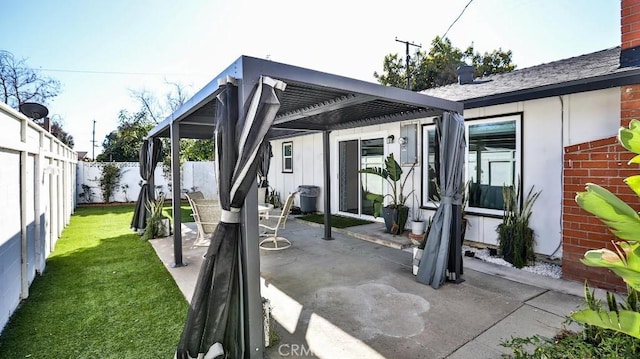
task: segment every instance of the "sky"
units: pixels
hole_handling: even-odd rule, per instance
[[[0,0],[0,48],[26,60],[27,65],[62,83],[62,92],[46,104],[52,117],[62,122],[64,129],[74,137],[76,150],[92,153],[92,127],[95,119],[95,155],[100,154],[105,136],[116,128],[119,110],[135,111],[140,107],[131,96],[132,91],[146,90],[161,98],[171,89],[165,81],[181,83],[189,94],[194,94],[241,55],[252,56],[376,83],[373,72],[381,72],[384,55],[391,53],[405,54],[405,46],[394,39],[410,41],[427,50],[434,37],[443,35],[468,4],[467,8],[447,34],[453,45],[463,49],[472,44],[477,51],[513,50],[513,63],[523,68],[614,47],[620,45],[620,0],[464,0],[407,0],[385,1],[329,0],[319,1],[283,0],[190,0],[186,1],[166,0]]]

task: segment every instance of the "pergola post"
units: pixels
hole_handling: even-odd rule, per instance
[[[246,349],[245,358],[264,358],[264,333],[262,303],[260,284],[260,256],[258,242],[257,179],[253,178],[253,183],[247,195],[242,209],[240,241],[240,255],[242,259],[242,270],[245,279],[241,286],[244,294],[244,319],[245,345]],[[238,120],[245,121],[244,105],[250,98],[252,89],[255,84],[247,79],[246,75],[239,83]]]
[[[179,122],[175,121],[171,123],[170,131],[171,147],[171,163],[172,185],[172,205],[173,227],[173,232],[174,262],[171,267],[181,267],[187,264],[183,262],[182,253],[181,217],[181,211],[180,207],[181,201],[180,195],[181,191],[180,180],[180,148],[179,143],[180,137]],[[149,191],[155,191],[155,187],[151,187]],[[153,173],[151,177],[153,178]]]
[[[332,236],[331,227],[331,200],[330,195],[331,191],[330,170],[330,131],[325,130],[323,133],[323,162],[324,170],[323,168],[324,180],[324,235],[323,240],[333,240]]]

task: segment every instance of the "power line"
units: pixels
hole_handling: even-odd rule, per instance
[[[447,29],[442,37],[444,39],[449,31],[453,26],[460,18],[463,14],[469,5],[471,4],[473,0],[469,0],[469,1],[460,13]]]
[[[149,76],[197,76],[193,74],[167,73],[158,73],[136,72],[112,71],[83,70],[59,69],[37,68],[31,68],[31,70],[49,72],[75,73],[93,74],[114,75],[126,75]]]

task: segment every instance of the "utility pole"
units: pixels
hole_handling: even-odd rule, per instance
[[[406,46],[406,68],[407,86],[407,90],[411,90],[410,83],[410,71],[409,67],[410,61],[409,47],[412,46],[419,48],[422,46],[408,41],[398,40],[397,36],[395,39],[396,42],[404,43]]]
[[[94,118],[93,123],[92,142],[92,161],[95,161],[95,149],[96,145],[95,136],[95,129],[96,121]]]

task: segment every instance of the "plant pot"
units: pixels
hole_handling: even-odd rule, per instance
[[[424,232],[424,222],[422,221],[412,221],[411,224],[411,231],[413,235],[422,235]]]
[[[413,250],[413,263],[412,261],[413,267],[413,275],[417,275],[421,258],[424,250],[416,247],[414,247]]]
[[[171,235],[170,230],[170,223],[169,218],[162,218],[158,224],[157,225],[157,236],[158,238],[167,237]]]
[[[268,203],[267,198],[267,187],[259,187],[258,190],[258,203]]]
[[[385,223],[386,228],[386,232],[397,235],[404,232],[405,225],[408,218],[409,207],[403,206],[397,208],[392,208],[386,207],[382,208],[382,213]]]

